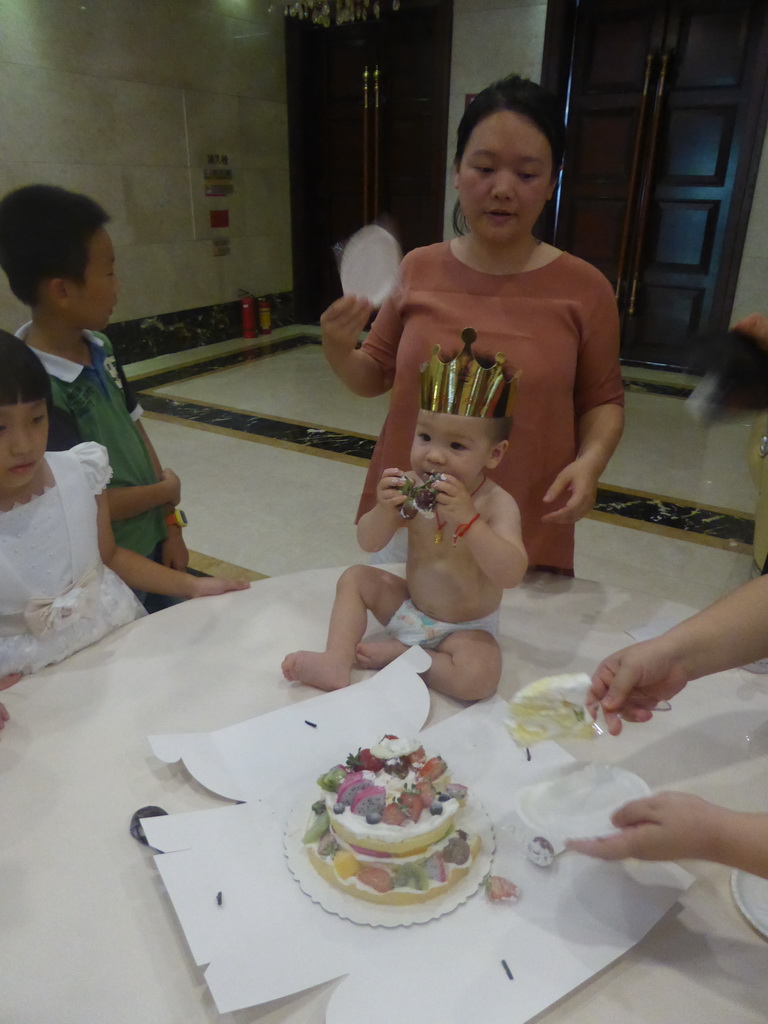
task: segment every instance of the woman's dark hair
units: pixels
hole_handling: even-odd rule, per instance
[[[50,406],[51,394],[50,382],[46,371],[39,359],[24,341],[0,329],[0,405],[12,405],[45,400]]]
[[[91,238],[109,221],[109,216],[101,206],[89,197],[56,186],[37,184],[22,187],[6,195],[0,203],[0,264],[7,275],[11,291],[23,303],[30,306],[37,305],[39,287],[43,281],[61,277],[83,284],[88,263]]]
[[[457,142],[453,167],[458,168],[470,137],[476,126],[491,114],[501,111],[509,111],[525,117],[539,129],[550,145],[554,172],[561,167],[564,154],[565,134],[564,109],[559,99],[531,80],[513,74],[490,85],[477,94],[465,111],[457,129]],[[467,228],[457,200],[453,215],[453,226],[457,234],[463,234]]]

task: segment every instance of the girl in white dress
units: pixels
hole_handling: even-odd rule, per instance
[[[50,388],[46,372],[35,355],[18,339],[0,330],[0,690],[19,680],[20,676],[59,661],[145,613],[131,589],[184,598],[212,595],[249,587],[246,581],[191,576],[168,568],[115,545],[104,490],[111,476],[105,447],[90,441],[64,452],[46,452]],[[8,715],[0,704],[0,729]]]

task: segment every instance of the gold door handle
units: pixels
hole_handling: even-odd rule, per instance
[[[363,123],[362,140],[363,203],[363,224],[368,223],[368,120],[369,98],[369,70],[367,64],[363,70],[363,104],[362,119]]]
[[[373,173],[374,184],[373,191],[373,198],[372,219],[378,214],[379,208],[379,141],[380,119],[380,94],[379,90],[380,78],[379,68],[377,64],[374,70],[374,140]]]
[[[651,122],[650,138],[640,195],[632,275],[632,282],[627,313],[630,317],[635,314],[641,267],[642,256],[647,230],[648,213],[654,181],[654,173],[659,135],[671,53],[667,52],[662,55]]]
[[[630,175],[617,264],[615,296],[618,303],[621,298],[621,292],[625,274],[629,242],[635,209],[640,164],[646,125],[651,76],[656,59],[656,54],[651,53],[646,56],[645,72],[642,95],[638,112],[638,119]]]

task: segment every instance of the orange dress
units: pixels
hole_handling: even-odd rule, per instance
[[[522,371],[510,447],[491,477],[514,496],[521,510],[523,537],[531,565],[573,573],[574,526],[542,524],[541,516],[554,509],[541,501],[559,471],[576,458],[578,417],[604,404],[624,405],[619,359],[619,320],[611,284],[595,267],[565,252],[542,268],[512,275],[493,275],[477,271],[458,261],[445,241],[409,252],[401,263],[401,284],[380,309],[362,349],[381,365],[392,391],[389,411],[374,451],[357,515],[361,515],[376,503],[376,486],[385,467],[410,468],[410,450],[419,404],[419,369],[439,343],[443,357],[454,357],[461,349],[460,331],[467,326],[478,331],[474,351],[489,358],[503,351],[511,366]]]

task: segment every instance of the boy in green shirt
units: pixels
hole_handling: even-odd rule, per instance
[[[107,338],[98,332],[107,325],[117,298],[113,245],[105,226],[110,216],[93,199],[55,186],[31,185],[10,192],[0,203],[0,262],[15,296],[31,308],[32,319],[16,332],[42,361],[52,382],[53,402],[48,450],[62,450],[92,439],[106,446],[114,475],[106,493],[117,544],[182,571],[187,566],[188,554],[181,532],[181,515],[175,511],[180,499],[180,481],[172,470],[162,469],[154,449],[139,419],[142,411],[132,394]]]

